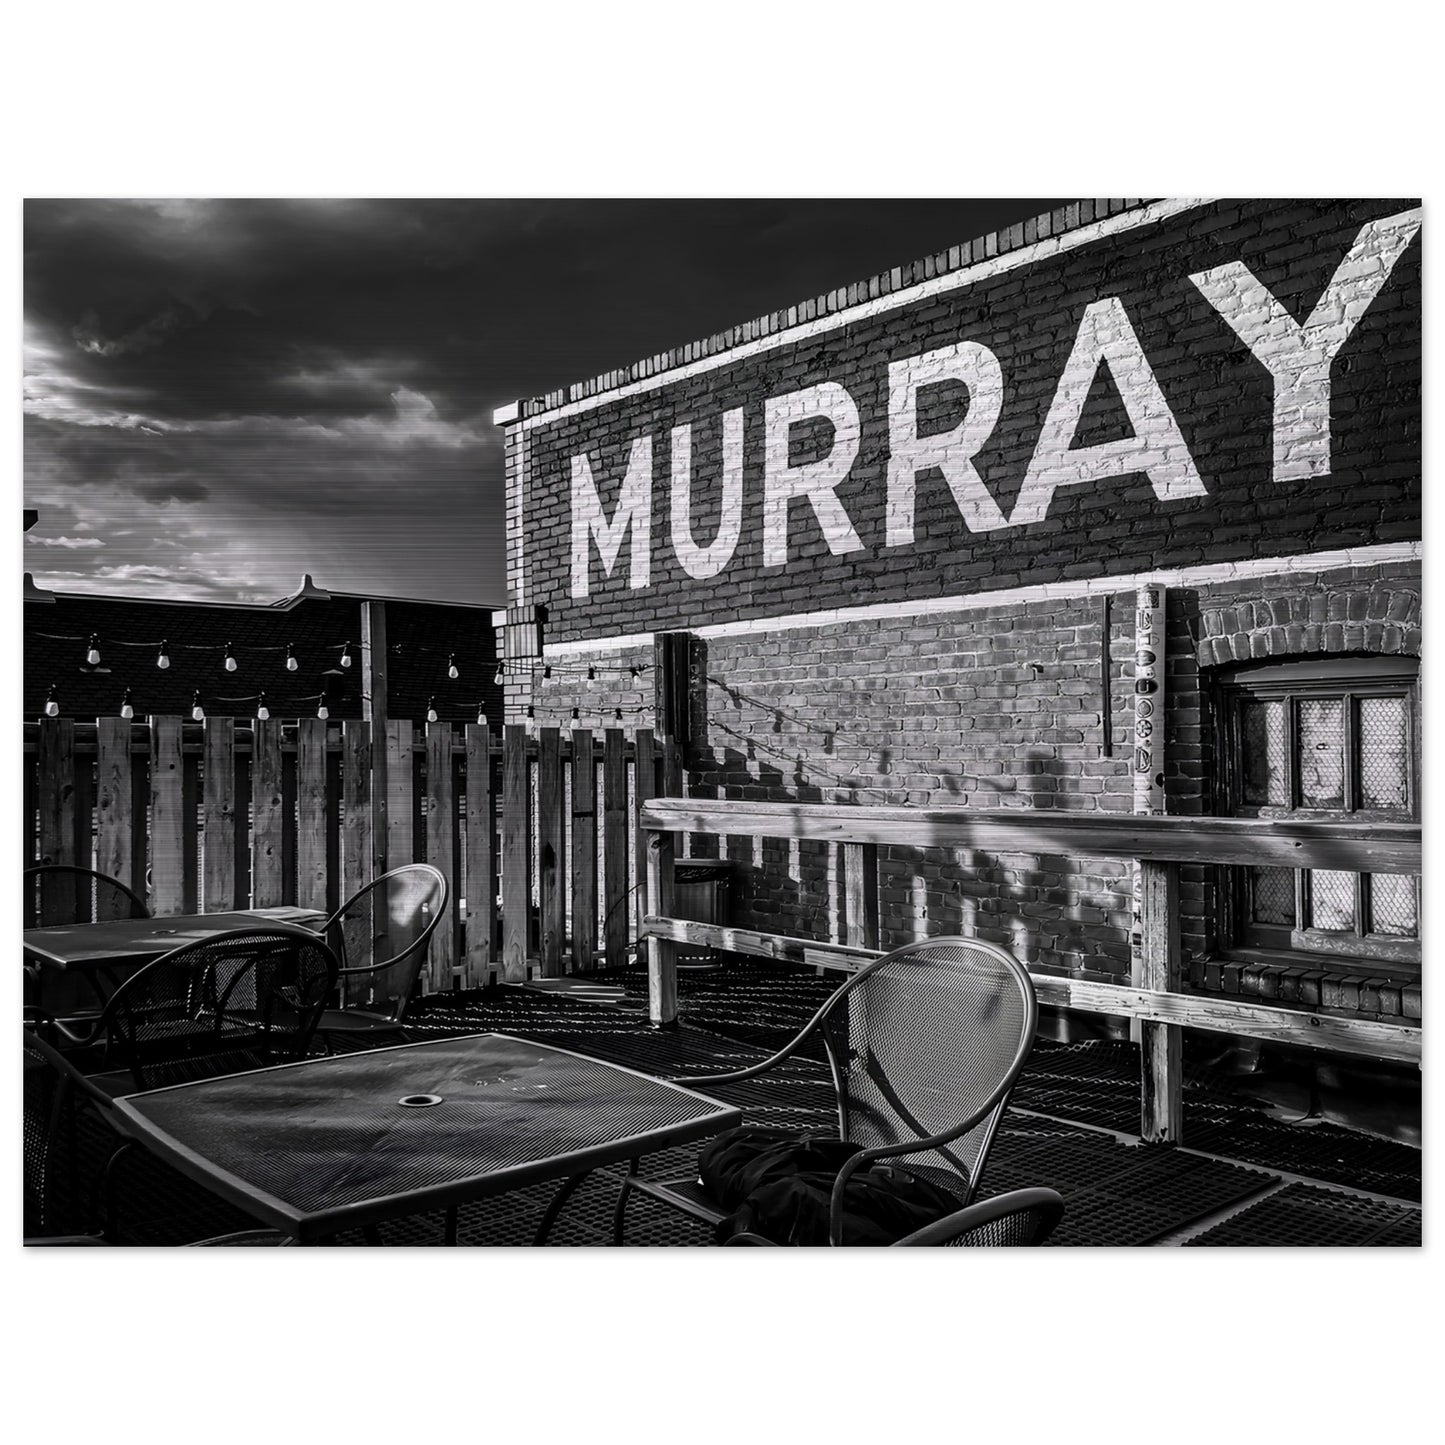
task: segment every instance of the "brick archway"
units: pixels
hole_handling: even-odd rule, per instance
[[[1200,611],[1195,655],[1201,668],[1263,659],[1339,653],[1360,653],[1419,655],[1421,650],[1420,601],[1418,592],[1374,586],[1271,598]]]

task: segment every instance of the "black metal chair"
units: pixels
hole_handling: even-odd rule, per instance
[[[758,1065],[721,1075],[676,1077],[671,1081],[702,1090],[739,1083],[768,1073],[798,1052],[806,1040],[821,1035],[832,1073],[840,1137],[864,1145],[838,1172],[830,1200],[830,1243],[843,1245],[843,1201],[848,1179],[877,1160],[915,1156],[906,1165],[956,1195],[961,1210],[971,1203],[1013,1084],[1032,1047],[1037,1019],[1036,995],[1026,970],[1004,949],[976,939],[954,937],[908,945],[862,967],[840,986],[789,1044]],[[622,1243],[627,1199],[635,1190],[714,1226],[728,1214],[696,1179],[652,1180],[637,1178],[635,1161],[624,1180],[614,1215],[614,1243]]]
[[[45,864],[26,869],[22,876],[22,911],[24,928],[63,926],[151,916],[145,902],[122,882],[95,870],[71,865]],[[23,1003],[26,1022],[47,1027],[56,1016],[75,1024],[96,1019],[116,983],[109,971],[86,972],[85,982],[96,997],[93,1005],[65,993],[66,982],[46,976],[42,969],[26,964]],[[59,1043],[64,1037],[52,1029],[52,1037]]]
[[[1028,1188],[982,1200],[895,1241],[892,1247],[1029,1247],[1042,1245],[1062,1220],[1066,1207],[1062,1196],[1050,1188]],[[776,1242],[754,1233],[740,1233],[723,1241],[728,1246],[773,1246]]]
[[[389,871],[353,896],[317,930],[340,959],[338,1004],[324,1012],[317,1031],[329,1047],[343,1039],[367,1042],[386,1036],[407,1037],[400,1026],[425,959],[431,936],[446,914],[448,892],[446,878],[430,864],[411,864]]]
[[[23,1032],[23,1225],[27,1243],[109,1243],[114,1235],[113,1201],[108,1185],[116,1156],[131,1145],[114,1124],[112,1099],[88,1080],[65,1055],[27,1028]]]
[[[94,1083],[111,1092],[153,1088],[287,1061],[304,1056],[337,978],[338,960],[322,938],[304,928],[274,922],[265,926],[228,931],[186,944],[144,966],[116,989],[101,1016],[107,1074],[95,1076]]]

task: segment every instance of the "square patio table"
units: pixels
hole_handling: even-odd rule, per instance
[[[137,966],[158,958],[183,944],[200,941],[212,935],[241,928],[253,928],[277,921],[312,928],[325,921],[326,915],[316,909],[282,906],[228,912],[135,919],[123,919],[29,929],[22,934],[25,960],[53,970],[82,973]]]
[[[337,1233],[439,1209],[449,1211],[448,1238],[453,1241],[456,1206],[541,1182],[566,1181],[546,1211],[534,1242],[542,1243],[564,1200],[589,1172],[721,1132],[741,1122],[741,1110],[644,1073],[549,1045],[489,1033],[310,1060],[129,1095],[116,1100],[119,1126],[174,1168],[264,1222],[307,1244]]]

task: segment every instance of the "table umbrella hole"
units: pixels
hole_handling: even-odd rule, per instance
[[[443,1102],[442,1097],[434,1094],[411,1094],[400,1098],[398,1102],[401,1106],[411,1108],[426,1108],[438,1105]]]

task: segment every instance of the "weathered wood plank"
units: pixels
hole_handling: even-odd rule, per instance
[[[297,724],[296,768],[297,814],[297,905],[325,912],[327,905],[327,812],[326,721],[319,718],[301,718]]]
[[[1422,1029],[1410,1025],[1314,1014],[1225,997],[1157,993],[1122,985],[1038,973],[1030,974],[1040,1003],[1053,1007],[1143,1019],[1375,1058],[1419,1063],[1422,1055]],[[677,943],[718,948],[807,965],[853,968],[881,955],[877,950],[853,950],[841,946],[651,915],[643,923],[646,937],[663,936]]]
[[[653,732],[649,729],[637,729],[634,742],[634,787],[637,817],[634,824],[636,854],[635,877],[636,894],[635,915],[638,922],[649,912],[661,912],[650,903],[648,887],[648,824],[643,820],[647,803],[657,795],[656,747]]]
[[[37,757],[38,775],[38,833],[39,861],[43,864],[75,865],[78,861],[75,855],[74,723],[70,718],[42,718],[40,722]],[[46,889],[41,924],[71,922],[76,917],[77,889],[73,879],[61,876],[52,881]]]
[[[38,860],[38,757],[28,751],[24,759],[23,785],[22,850],[21,855],[22,867],[27,869],[35,865]]]
[[[844,942],[851,948],[877,949],[879,941],[878,851],[872,844],[844,843],[841,850],[844,873]]]
[[[593,736],[590,729],[577,729],[572,731],[571,804],[571,859],[572,901],[571,912],[572,968],[573,972],[586,972],[595,969],[597,947],[597,772],[593,749]]]
[[[203,827],[203,850],[201,912],[230,911],[236,907],[235,887],[236,817],[235,792],[235,722],[231,717],[207,717],[204,726]]]
[[[451,990],[454,986],[453,969],[456,958],[457,899],[453,849],[457,818],[453,785],[451,722],[427,723],[426,736],[427,780],[427,859],[447,880],[447,900],[445,915],[432,936],[428,952],[427,991],[433,993]]]
[[[386,853],[388,870],[416,861],[413,826],[414,781],[413,766],[413,724],[408,720],[389,720],[386,725],[386,757],[387,791],[386,822],[387,826]]]
[[[151,820],[150,863],[153,897],[153,912],[159,917],[185,912],[184,861],[184,784],[181,739],[182,724],[180,718],[156,716],[151,721]]]
[[[366,720],[347,719],[343,724],[342,804],[344,811],[344,827],[341,843],[341,895],[346,901],[357,897],[373,879],[374,858],[372,793],[373,771],[373,726]],[[342,928],[347,959],[357,963],[371,957],[373,933],[370,896],[347,911]],[[347,984],[348,1002],[362,1005],[367,987],[365,980],[352,980]]]
[[[284,888],[283,876],[285,819],[283,774],[280,720],[273,718],[253,724],[252,804],[253,826],[252,907],[277,907],[283,902]]]
[[[482,987],[491,981],[493,969],[493,945],[496,914],[496,891],[494,869],[494,823],[490,734],[485,724],[467,724],[465,730],[467,786],[466,795],[466,921],[463,983],[468,988]]]
[[[526,727],[508,724],[504,729],[502,840],[503,976],[507,983],[525,982],[527,975],[527,943],[530,884],[528,850],[530,803],[528,792],[529,767]]]
[[[628,859],[632,841],[628,817],[628,795],[624,735],[622,729],[608,728],[604,734],[603,773],[603,865],[604,907],[603,928],[606,966],[610,969],[623,967],[627,960],[629,933],[628,888]]]
[[[1229,818],[1048,813],[1022,810],[940,809],[753,802],[703,799],[655,800],[641,808],[640,827],[671,831],[817,839],[919,847],[973,848],[991,851],[1102,857],[1127,857],[1177,862],[1405,873],[1421,870],[1421,826],[1417,824],[1360,824]]]
[[[74,796],[72,813],[74,834],[72,850],[74,859],[80,867],[93,868],[93,816],[95,789],[94,758],[73,755]]]
[[[200,756],[183,747],[182,766],[182,912],[189,916],[200,912]],[[182,737],[184,742],[185,727],[183,723]]]
[[[1140,865],[1141,907],[1141,988],[1153,993],[1178,994],[1182,981],[1179,905],[1179,865],[1144,860]],[[1182,1033],[1177,1025],[1152,1021],[1141,1021],[1141,1137],[1147,1142],[1180,1144],[1183,1138],[1182,1059]]]
[[[542,977],[557,977],[563,973],[563,952],[565,928],[565,895],[562,871],[564,860],[563,779],[559,728],[544,727],[539,730],[538,795],[538,863],[540,930],[540,972]]]
[[[98,720],[97,732],[96,853],[95,868],[100,872],[134,889],[134,821],[132,816],[133,762],[131,751],[132,722],[112,716]],[[108,911],[102,911],[101,918],[124,916],[113,895],[107,895]]]
[[[388,821],[389,803],[388,781],[390,766],[389,750],[386,745],[388,713],[388,672],[386,606],[383,601],[362,602],[361,683],[363,718],[371,727],[372,778],[369,795],[371,813],[370,836],[374,854],[371,864],[371,877],[377,877],[387,871],[390,840]]]
[[[671,939],[662,934],[652,934],[647,947],[648,969],[649,1019],[655,1026],[675,1025],[677,1015],[677,946]],[[654,832],[649,835],[647,862],[648,896],[654,900],[661,916],[670,916],[674,905],[674,836],[666,832]]]

